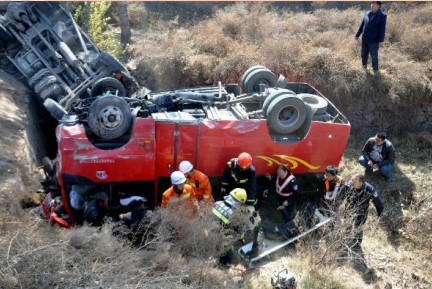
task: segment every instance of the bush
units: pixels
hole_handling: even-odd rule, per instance
[[[428,61],[432,38],[428,32],[431,28],[430,11],[432,7],[429,3],[419,4],[397,4],[389,6],[387,37],[380,49],[380,64],[382,75],[379,80],[365,74],[361,67],[360,46],[353,40],[365,11],[353,8],[342,10],[330,10],[318,9],[311,13],[277,10],[267,3],[249,3],[239,2],[214,12],[212,16],[189,29],[170,27],[157,34],[151,33],[136,45],[135,54],[138,58],[145,53],[145,73],[152,79],[151,84],[153,89],[183,87],[222,82],[238,82],[243,74],[250,66],[259,64],[266,66],[276,74],[282,73],[290,80],[309,82],[323,92],[351,120],[353,132],[367,133],[377,125],[384,131],[399,132],[419,127],[425,118],[422,107],[430,106],[432,86],[430,79],[431,70],[420,63]],[[401,111],[398,117],[390,116],[392,111]],[[405,115],[413,116],[406,122]],[[427,118],[432,117],[428,112]]]

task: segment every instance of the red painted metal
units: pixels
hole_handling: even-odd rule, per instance
[[[322,173],[327,165],[338,165],[343,154],[350,132],[350,125],[325,122],[313,122],[307,137],[294,144],[282,144],[274,141],[268,133],[266,120],[253,120],[219,121],[206,120],[184,123],[157,123],[154,119],[137,118],[135,124],[132,135],[129,142],[120,148],[109,150],[103,150],[92,145],[86,136],[84,127],[78,124],[73,126],[59,126],[57,130],[60,161],[60,173],[81,176],[95,182],[121,182],[144,180],[154,180],[158,177],[168,177],[181,161],[186,159],[196,163],[197,167],[211,177],[221,176],[228,160],[243,151],[250,153],[258,175],[274,172],[277,164],[286,164],[295,174],[316,173]]]
[[[275,141],[269,133],[266,119],[236,120],[186,119],[173,119],[135,118],[133,129],[128,142],[121,147],[107,150],[95,147],[87,137],[84,126],[80,124],[70,125],[58,125],[56,132],[58,147],[58,154],[56,160],[57,179],[59,184],[66,213],[73,219],[64,182],[64,176],[73,176],[95,183],[106,183],[148,181],[154,183],[154,206],[159,199],[159,195],[162,190],[158,181],[159,177],[169,177],[182,160],[188,160],[211,178],[222,176],[227,161],[245,150],[251,155],[258,175],[274,174],[277,165],[282,164],[287,165],[295,175],[323,173],[327,165],[338,166],[343,155],[350,133],[349,121],[329,122],[312,121],[309,131],[303,139],[296,141]]]

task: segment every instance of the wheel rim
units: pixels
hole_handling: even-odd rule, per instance
[[[270,86],[270,82],[266,79],[259,79],[255,84],[253,88],[254,88],[255,91],[260,91],[260,85],[262,84],[266,86]]]
[[[107,93],[115,95],[117,95],[117,89],[114,87],[106,87],[103,92],[103,94],[107,94]]]
[[[281,109],[278,115],[278,118],[281,123],[285,125],[289,125],[295,122],[296,122],[299,117],[299,113],[298,109],[292,106],[288,106],[290,107],[285,107]]]
[[[123,119],[123,115],[121,111],[118,107],[110,105],[103,110],[102,110],[99,117],[101,125],[105,127],[106,128],[111,129],[117,127],[122,123]]]

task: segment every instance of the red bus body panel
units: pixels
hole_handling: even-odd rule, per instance
[[[294,144],[282,144],[274,141],[269,135],[266,120],[213,121],[209,120],[200,120],[195,122],[181,123],[158,123],[153,119],[137,118],[135,122],[130,141],[122,147],[110,150],[103,150],[92,145],[86,136],[83,125],[64,126],[60,125],[57,130],[57,134],[59,149],[59,171],[63,174],[75,175],[84,177],[95,182],[122,182],[142,180],[154,180],[158,177],[168,177],[177,167],[182,160],[189,160],[210,177],[222,176],[227,160],[244,151],[251,153],[258,176],[268,173],[274,173],[277,165],[282,164],[287,165],[295,174],[316,173],[322,173],[327,165],[338,165],[342,157],[350,132],[350,125],[325,122],[313,122],[307,137]]]
[[[214,120],[207,118],[197,118],[179,113],[159,113],[147,118],[136,117],[127,143],[109,148],[112,143],[107,142],[103,150],[91,143],[82,124],[67,125],[62,123],[57,127],[56,134],[58,146],[58,154],[55,160],[56,174],[65,210],[73,223],[74,222],[68,198],[67,186],[73,185],[75,181],[87,184],[134,183],[153,183],[150,193],[147,188],[142,188],[143,192],[152,194],[154,205],[160,200],[160,195],[166,188],[164,183],[173,171],[177,170],[179,163],[183,160],[188,160],[211,178],[217,178],[222,176],[228,160],[245,151],[252,155],[255,168],[258,176],[275,173],[277,165],[286,165],[295,175],[323,173],[327,165],[339,166],[350,134],[350,123],[329,101],[332,119],[328,121],[312,121],[308,131],[299,139],[289,139],[285,136],[271,136],[266,119],[250,119]],[[298,86],[323,97],[319,92],[304,83]]]

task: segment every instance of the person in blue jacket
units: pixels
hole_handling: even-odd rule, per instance
[[[381,11],[382,1],[372,1],[370,11],[366,12],[363,20],[355,36],[357,40],[362,34],[362,47],[361,52],[362,64],[365,70],[367,69],[368,56],[371,55],[372,65],[375,76],[379,73],[378,60],[378,55],[379,43],[384,41],[385,36],[386,24],[387,15]]]

